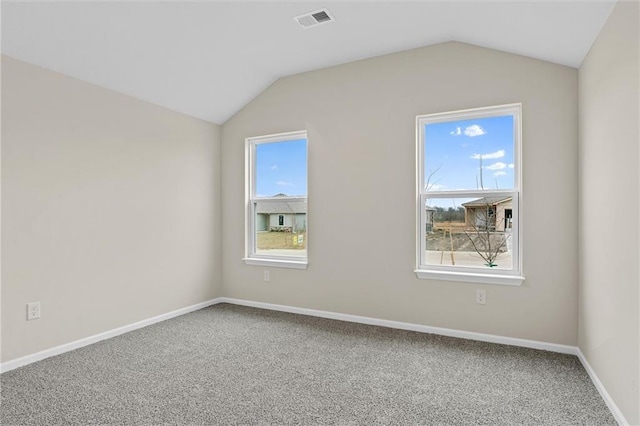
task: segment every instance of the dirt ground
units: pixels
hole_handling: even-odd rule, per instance
[[[434,231],[426,234],[427,250],[434,250],[438,251],[443,250],[447,251],[451,250],[451,243],[453,240],[453,251],[474,251],[474,248],[469,237],[464,232],[464,223],[454,223],[450,226],[448,223],[440,224],[435,223]],[[301,250],[306,248],[306,233],[293,234],[288,232],[259,232],[257,235],[257,249],[299,249]],[[492,246],[498,246],[504,237],[504,234],[499,233],[491,234]],[[302,236],[301,244],[294,244],[294,237],[298,238],[298,236]],[[504,253],[507,249],[506,244],[500,251]],[[478,241],[478,235],[471,235],[477,241]],[[451,238],[448,231],[451,227]]]
[[[257,232],[257,248],[262,250],[265,249],[299,249],[301,250],[306,248],[306,233],[299,233],[295,234],[288,232],[272,232]],[[302,236],[301,244],[294,244],[294,236],[298,241],[300,236]]]
[[[434,222],[433,227],[435,232],[436,231],[443,230],[447,230],[451,229],[453,233],[454,232],[463,232],[465,228],[465,223],[463,222]]]
[[[434,231],[426,234],[426,249],[438,251],[443,250],[450,251],[453,243],[453,251],[475,251],[472,241],[476,242],[477,247],[481,247],[486,238],[486,233],[481,233],[478,235],[474,232],[470,232],[468,236],[464,231],[464,226],[453,228],[452,226],[451,234],[442,227],[435,226]],[[503,243],[505,237],[505,233],[491,233],[490,238],[492,247],[496,247]],[[508,247],[504,243],[499,252],[506,252]]]

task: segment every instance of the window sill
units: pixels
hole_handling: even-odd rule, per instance
[[[248,265],[264,266],[285,268],[296,269],[307,269],[308,264],[307,260],[286,260],[278,259],[256,258],[243,258],[242,260]]]
[[[452,281],[474,283],[489,284],[513,286],[520,286],[525,279],[523,276],[509,275],[485,274],[477,273],[444,271],[424,270],[415,270],[417,277],[421,279],[426,279],[446,281]]]

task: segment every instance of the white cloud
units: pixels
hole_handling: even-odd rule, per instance
[[[494,173],[494,175],[495,177],[504,176],[506,175],[506,172],[502,171],[498,171]]]
[[[501,162],[497,162],[490,165],[486,166],[486,169],[491,170],[502,170],[508,167],[507,166],[505,163]]]
[[[473,137],[480,136],[486,134],[486,132],[483,128],[482,126],[475,124],[465,128],[464,133],[465,135],[469,137]]]
[[[424,186],[427,191],[440,191],[446,189],[446,186],[435,183],[432,183]]]
[[[481,159],[479,158],[486,159],[496,159],[501,158],[505,156],[505,152],[504,150],[500,150],[495,152],[486,154],[474,154],[470,157],[473,159]]]
[[[276,165],[272,165],[270,169],[273,171],[278,170],[278,166]]]
[[[456,130],[450,132],[450,134],[454,136],[458,136],[462,134],[462,131],[460,127],[457,127]]]
[[[282,186],[294,186],[294,184],[290,182],[283,181],[280,181],[276,182],[277,185]]]
[[[513,163],[509,163],[511,164],[508,164],[508,168],[513,169],[514,168],[514,164]]]

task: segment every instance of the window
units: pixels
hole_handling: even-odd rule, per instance
[[[418,222],[416,274],[420,278],[512,285],[519,285],[522,281],[520,224],[521,174],[521,104],[500,106],[426,115],[417,117],[417,212]]]
[[[303,269],[307,267],[307,134],[303,131],[275,135],[247,138],[246,143],[246,251],[244,260],[246,264],[274,266]]]
[[[511,229],[512,227],[512,217],[513,219],[512,209],[505,209],[505,229]]]

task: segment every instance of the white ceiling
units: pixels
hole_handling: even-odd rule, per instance
[[[475,0],[468,2],[252,2],[99,2],[2,2],[2,54],[46,68],[211,122],[223,123],[278,78],[301,72],[445,41],[455,40],[542,59],[574,67],[579,66],[612,9],[616,0],[559,2],[539,1],[508,1],[492,2]],[[327,6],[337,21],[303,30],[292,17]]]

